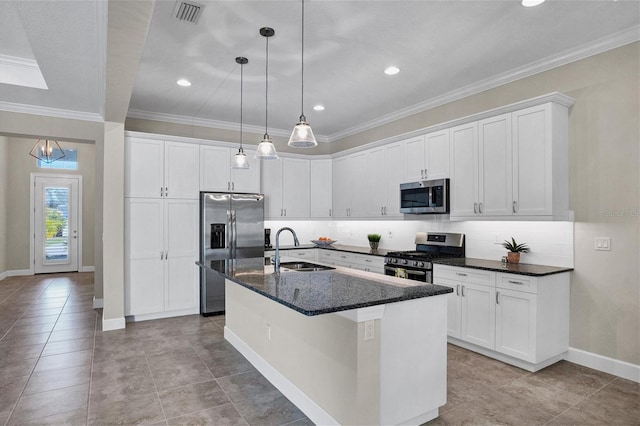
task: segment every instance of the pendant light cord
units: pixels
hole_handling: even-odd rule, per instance
[[[244,64],[241,64],[241,87],[240,118],[240,149],[242,152],[243,144],[243,70]]]
[[[301,87],[302,91],[301,98],[301,114],[304,118],[304,0],[302,0],[302,11],[301,13],[302,17],[301,22],[302,20],[302,34],[301,41],[302,45],[301,54]]]
[[[265,136],[269,133],[267,132],[268,126],[268,74],[269,52],[268,44],[269,36],[265,37],[266,41],[266,50],[265,73],[265,127]]]

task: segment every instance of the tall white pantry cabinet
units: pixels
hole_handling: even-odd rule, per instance
[[[139,138],[125,138],[125,315],[140,320],[187,314],[198,313],[199,286],[198,269],[195,263],[198,258],[199,182],[199,146],[194,144]]]

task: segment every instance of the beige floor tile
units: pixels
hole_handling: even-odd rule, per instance
[[[159,397],[165,414],[167,418],[176,417],[214,407],[229,403],[229,399],[215,380],[189,385],[168,390],[159,393]]]
[[[23,393],[25,395],[84,384],[88,384],[90,380],[91,370],[91,364],[81,366],[54,370],[50,371],[34,372],[31,376]]]
[[[9,425],[16,424],[22,424],[29,420],[68,412],[85,407],[87,404],[89,387],[88,383],[83,385],[75,386],[56,390],[28,395],[23,395],[19,400],[9,421]]]
[[[93,350],[83,350],[85,351],[72,352],[54,355],[44,356],[41,357],[36,366],[34,372],[39,372],[76,367],[91,364],[92,354]]]
[[[233,404],[226,404],[221,406],[183,416],[167,420],[168,425],[174,425],[178,426],[183,425],[200,425],[223,426],[243,426],[248,424],[238,412],[235,408]]]

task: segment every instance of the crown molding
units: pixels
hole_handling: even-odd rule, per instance
[[[226,130],[239,131],[239,123],[199,118],[182,116],[170,114],[151,112],[140,110],[130,109],[127,114],[127,118],[132,118],[173,123]],[[243,129],[250,133],[263,134],[265,129],[259,126],[243,124]],[[271,128],[268,133],[272,136],[289,137],[291,133],[289,130],[276,129]],[[328,137],[323,136],[316,136],[317,142],[329,143]]]
[[[29,105],[9,102],[0,101],[0,111],[38,115],[58,118],[80,120],[85,121],[100,122],[104,121],[103,116],[98,113],[92,113],[77,111],[46,107]]]
[[[521,79],[614,49],[640,40],[640,24],[628,29],[580,46],[506,72],[447,93],[442,95],[361,124],[328,136],[329,143],[331,142],[369,130],[451,102]]]
[[[36,60],[8,55],[0,54],[0,83],[32,88],[49,90]]]

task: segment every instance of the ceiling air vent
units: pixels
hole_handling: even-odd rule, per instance
[[[176,19],[182,21],[190,22],[195,24],[200,17],[204,6],[200,4],[193,2],[187,2],[178,0],[176,3],[173,14]]]

